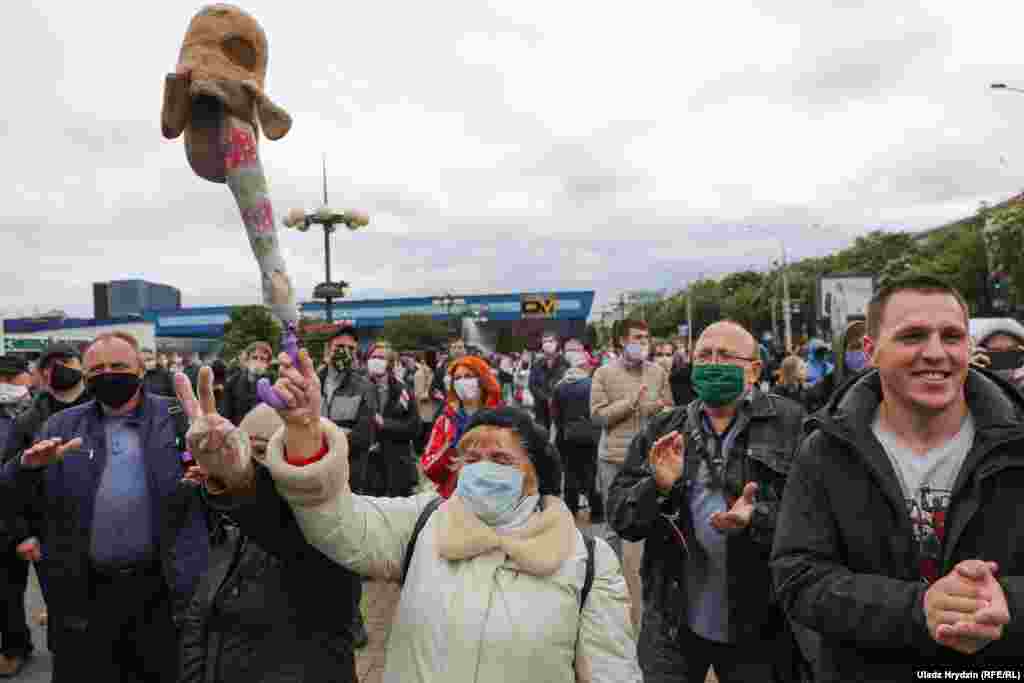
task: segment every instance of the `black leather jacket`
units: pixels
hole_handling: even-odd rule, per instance
[[[238,499],[205,496],[217,522],[212,524],[210,568],[196,591],[183,624],[181,643],[182,683],[313,683],[326,682],[353,683],[357,681],[351,635],[347,626],[352,622],[351,574],[306,543],[289,506],[279,496],[268,473],[258,466],[256,488],[252,494]]]

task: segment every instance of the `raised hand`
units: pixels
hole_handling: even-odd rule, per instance
[[[68,452],[82,447],[83,441],[79,436],[64,443],[62,438],[57,437],[39,441],[23,452],[21,462],[24,467],[34,469],[46,467],[62,460]]]
[[[741,497],[737,499],[728,512],[717,512],[711,515],[710,522],[715,529],[722,532],[732,532],[742,530],[749,526],[754,506],[754,498],[759,486],[753,482],[748,482],[744,487]]]
[[[650,464],[654,471],[654,476],[657,488],[661,491],[668,492],[683,475],[685,439],[684,435],[677,431],[673,431],[658,439],[651,448],[648,458]]]
[[[189,379],[182,371],[175,374],[175,391],[190,422],[190,427],[186,435],[186,443],[199,468],[199,472],[191,471],[185,476],[190,479],[204,479],[211,494],[245,489],[252,481],[254,473],[251,457],[251,446],[247,435],[217,413],[216,403],[213,392],[213,373],[210,367],[204,366],[199,371],[198,380],[199,398],[194,393]]]
[[[312,360],[306,349],[300,349],[295,363],[287,352],[279,354],[279,378],[273,388],[284,402],[285,406],[277,411],[286,425],[285,436],[285,444],[289,460],[309,458],[320,449],[322,436],[320,428],[321,402],[321,385]]]

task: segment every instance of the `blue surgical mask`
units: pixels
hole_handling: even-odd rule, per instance
[[[462,467],[459,472],[456,493],[479,519],[489,526],[496,526],[500,520],[517,506],[522,498],[525,476],[521,470],[513,466],[501,465],[488,461],[479,461]]]
[[[863,369],[867,365],[867,360],[865,352],[861,350],[856,350],[854,351],[847,351],[845,354],[845,365],[848,370],[857,372]]]

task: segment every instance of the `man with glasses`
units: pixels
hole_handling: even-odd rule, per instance
[[[799,439],[804,410],[796,403],[758,390],[762,362],[753,336],[737,322],[721,321],[705,329],[693,351],[693,384],[698,398],[687,406],[660,414],[631,443],[625,465],[612,484],[606,511],[609,522],[624,539],[646,541],[643,579],[645,614],[638,650],[646,682],[681,681],[702,682],[712,665],[720,683],[793,680],[793,645],[780,609],[770,601],[771,583],[768,563],[778,505],[791,459]]]
[[[247,346],[244,352],[246,360],[245,366],[241,368],[226,381],[222,403],[223,416],[237,426],[252,409],[261,402],[257,393],[257,382],[267,374],[273,357],[272,346],[266,341],[254,341]]]

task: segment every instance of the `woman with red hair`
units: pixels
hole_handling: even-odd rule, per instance
[[[424,473],[436,486],[439,494],[447,499],[455,489],[458,477],[457,453],[455,448],[472,416],[480,410],[501,406],[501,388],[490,367],[483,359],[473,356],[464,356],[453,362],[448,369],[448,375],[452,379],[443,411],[435,421],[425,450],[421,458],[421,465]]]

